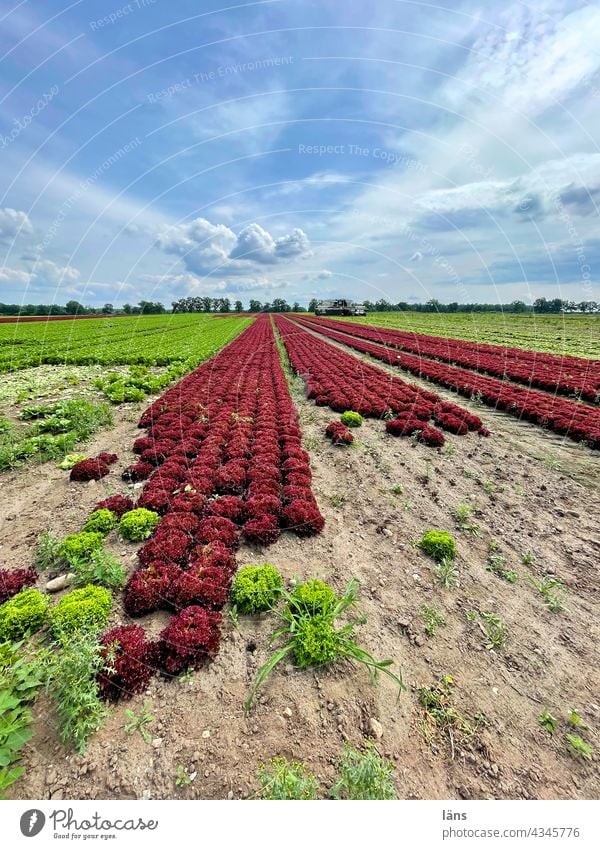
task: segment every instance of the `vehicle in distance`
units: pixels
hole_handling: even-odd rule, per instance
[[[346,316],[359,315],[366,315],[365,305],[356,303],[348,299],[334,299],[332,300],[322,300],[318,302],[315,308],[315,315],[342,315]]]

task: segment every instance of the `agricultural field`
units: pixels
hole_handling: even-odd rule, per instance
[[[364,317],[343,319],[356,323],[417,333],[468,341],[511,346],[530,350],[600,359],[600,315],[567,315],[479,313],[373,312]]]
[[[0,324],[0,374],[42,364],[64,364],[85,365],[90,364],[113,365],[120,364],[169,365],[176,362],[185,363],[192,367],[213,354],[247,325],[249,320],[239,316],[215,320],[215,316],[174,314],[78,320],[15,322]]]
[[[0,792],[10,798],[225,799],[264,798],[585,799],[597,794],[599,713],[598,683],[600,504],[597,363],[591,350],[578,352],[578,361],[527,356],[534,342],[503,355],[429,324],[420,337],[400,335],[407,326],[359,323],[288,314],[247,319],[176,316],[97,322],[113,343],[113,378],[91,356],[84,339],[92,320],[59,330],[78,335],[81,360],[43,361],[39,326],[18,329],[39,347],[37,363],[0,376],[0,400],[10,427],[30,427],[23,439],[39,439],[65,425],[88,432],[61,454],[82,450],[79,458],[38,457],[0,472],[0,688]],[[141,327],[132,350],[146,360],[127,360],[122,321]],[[498,327],[484,342],[517,347]],[[52,326],[52,351],[69,350]],[[440,336],[464,341],[450,347]]]
[[[251,320],[243,317],[181,316],[139,316],[137,317],[7,323],[0,326],[0,472],[32,462],[62,459],[91,434],[112,422],[111,406],[127,402],[142,402],[147,396],[158,393],[212,355],[247,327]]]

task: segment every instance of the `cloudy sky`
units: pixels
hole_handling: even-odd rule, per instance
[[[208,295],[307,302],[313,296],[347,295],[356,299],[529,302],[540,296],[598,300],[597,276],[600,265],[600,4],[571,0],[495,3],[453,0],[448,6],[399,0],[271,0],[227,5],[217,0],[8,0],[0,6],[0,302],[64,302],[73,297],[90,304]]]

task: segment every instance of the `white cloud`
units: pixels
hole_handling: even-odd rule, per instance
[[[192,273],[183,273],[185,274],[142,275],[140,279],[144,282],[153,284],[157,287],[168,289],[170,296],[188,296],[217,294],[221,295],[260,291],[276,291],[289,288],[291,284],[286,281],[275,281],[263,276],[241,277],[220,280],[201,278]]]
[[[446,88],[446,95],[454,107],[463,110],[472,102],[481,102],[487,93],[501,100],[512,109],[527,113],[537,113],[563,100],[584,80],[594,74],[600,65],[600,57],[597,46],[600,36],[600,7],[591,5],[566,11],[565,4],[545,1],[530,5],[514,2],[498,13],[496,24],[486,29],[473,43],[469,60]]]
[[[257,223],[250,224],[237,235],[226,225],[212,223],[202,217],[189,223],[172,227],[158,238],[157,245],[167,252],[180,256],[189,273],[202,276],[239,275],[246,274],[257,266],[271,265],[310,255],[310,244],[305,232],[297,227],[289,233],[276,239]]]
[[[69,265],[61,266],[50,260],[42,260],[34,264],[30,274],[30,281],[34,284],[41,284],[46,283],[58,286],[71,285],[78,282],[81,275],[79,269]]]
[[[33,230],[28,215],[24,212],[8,208],[0,208],[0,240],[5,241],[11,240],[20,233],[25,235],[31,234]]]
[[[271,235],[266,231],[257,223],[253,223],[242,230],[239,235],[236,242],[229,255],[232,259],[243,259],[263,263],[273,263],[275,260],[275,242]]]
[[[29,272],[4,266],[5,267],[0,267],[0,283],[10,286],[28,285],[31,276]]]
[[[278,238],[275,243],[275,256],[278,258],[289,258],[297,256],[307,257],[312,255],[308,238],[302,229],[296,228],[289,234]]]
[[[0,281],[10,284],[29,285],[39,288],[46,286],[69,286],[78,282],[81,276],[79,269],[69,265],[61,266],[50,260],[42,260],[33,264],[29,270],[6,267],[0,268]]]

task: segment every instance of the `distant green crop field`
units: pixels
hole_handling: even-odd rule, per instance
[[[343,320],[449,338],[515,347],[559,354],[566,354],[596,359],[600,358],[600,315],[531,315],[495,313],[453,313],[381,312]]]
[[[253,319],[239,316],[224,317],[196,314],[171,314],[97,319],[0,324],[0,373],[45,364],[107,365],[126,364],[166,365],[182,360],[192,367],[211,356],[248,326]]]

